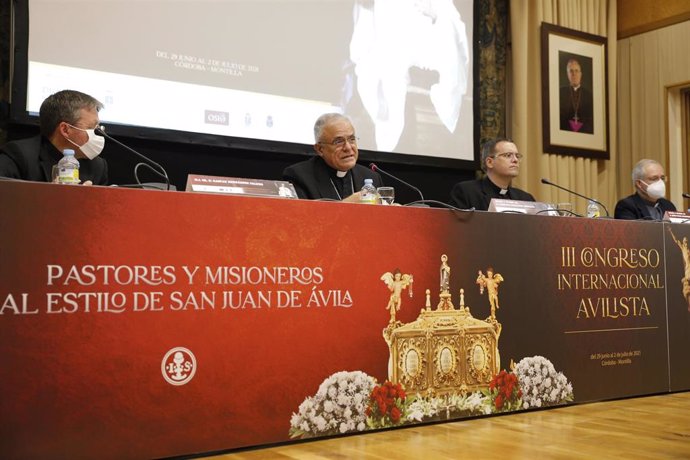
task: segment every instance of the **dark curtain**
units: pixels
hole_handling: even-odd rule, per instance
[[[479,0],[475,6],[479,9],[478,22],[475,26],[479,28],[478,41],[480,85],[479,89],[480,135],[480,143],[498,137],[505,137],[506,127],[506,53],[508,45],[508,0]]]

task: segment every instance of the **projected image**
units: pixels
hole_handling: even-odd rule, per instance
[[[314,119],[326,112],[343,112],[352,118],[360,140],[360,149],[441,158],[473,160],[472,47],[472,0],[49,0],[32,0],[29,4],[29,30],[27,112],[37,112],[44,97],[67,87],[94,95],[106,105],[100,117],[106,123],[290,143],[312,144]],[[66,27],[55,35],[54,24],[73,24],[78,17],[78,27]]]
[[[450,134],[455,131],[463,98],[467,90],[469,63],[469,54],[465,26],[458,11],[450,0],[377,0],[373,2],[365,0],[356,0],[354,12],[354,27],[350,48],[350,58],[355,65],[356,89],[367,113],[374,123],[376,148],[383,151],[395,151],[406,124],[415,122],[405,117],[407,94],[411,91],[428,94],[436,114]],[[411,80],[410,71],[413,67],[438,74],[429,86],[416,86]],[[415,105],[411,110],[418,112],[424,109]]]

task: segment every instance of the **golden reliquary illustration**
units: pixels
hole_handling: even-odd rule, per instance
[[[402,291],[412,284],[412,275],[403,274],[398,270],[384,274],[381,278],[391,290],[391,297],[387,307],[391,314],[389,324],[383,331],[383,336],[389,348],[389,380],[402,385],[408,393],[417,393],[426,396],[473,392],[488,387],[491,377],[500,371],[500,359],[498,344],[502,326],[496,319],[499,285],[505,279],[489,267],[484,275],[480,270],[477,282],[481,294],[487,292],[491,313],[485,320],[474,318],[464,300],[464,289],[460,289],[459,304],[457,308],[453,305],[450,290],[450,268],[446,254],[441,256],[439,303],[432,310],[430,290],[426,290],[425,306],[415,321],[405,324],[396,319],[395,312],[399,311],[402,303]]]

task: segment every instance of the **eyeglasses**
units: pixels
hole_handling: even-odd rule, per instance
[[[67,123],[67,125],[73,128],[81,130],[87,130],[91,129],[105,131],[105,126],[101,125],[100,123],[90,128],[83,128]]]
[[[358,137],[351,136],[346,138],[342,137],[338,137],[334,139],[330,142],[319,142],[319,144],[330,145],[334,146],[334,147],[339,149],[344,147],[347,142],[352,146],[357,146]]]
[[[495,157],[507,159],[512,159],[513,157],[519,161],[523,158],[523,154],[516,152],[500,152],[502,153],[497,153],[492,156]]]

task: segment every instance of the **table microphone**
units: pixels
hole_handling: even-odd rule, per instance
[[[138,167],[141,165],[148,167],[152,171],[161,177],[165,179],[166,190],[170,190],[170,182],[166,170],[159,164],[151,159],[105,133],[101,126],[97,126],[94,131],[98,134],[115,143],[149,163],[150,164],[140,163],[135,166],[134,175],[138,182],[140,182],[137,174]],[[151,166],[152,164],[155,168]]]
[[[421,198],[421,201],[424,202],[425,200],[422,193],[420,189],[401,179],[385,171],[380,168],[374,163],[370,163],[369,167],[372,171],[381,173],[401,183],[414,190],[418,193]]]
[[[563,187],[551,182],[543,177],[541,180],[542,184],[550,185],[565,191],[569,193],[593,202],[597,204],[603,208],[606,214],[606,217],[611,217],[607,209],[604,204],[592,198],[585,196],[574,191]]]

